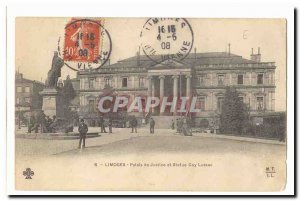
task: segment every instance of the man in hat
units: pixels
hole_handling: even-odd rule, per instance
[[[150,133],[154,134],[154,132],[155,122],[153,118],[151,116],[150,120],[149,125],[150,123]]]
[[[81,147],[82,140],[83,141],[83,145],[82,148],[85,148],[85,141],[86,135],[88,131],[88,126],[84,123],[84,119],[81,119],[78,129],[78,130],[80,134],[79,147],[78,146],[79,150]]]
[[[112,125],[113,125],[112,121],[112,117],[109,117],[108,125],[109,129],[109,133],[112,133]]]
[[[133,116],[131,122],[131,126],[132,130],[131,132],[132,134],[135,130],[135,133],[137,133],[137,128],[138,124],[137,120],[135,116]]]
[[[107,133],[105,129],[105,121],[103,117],[101,116],[99,120],[100,125],[101,129],[101,133]]]

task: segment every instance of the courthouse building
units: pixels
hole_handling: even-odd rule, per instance
[[[196,109],[201,109],[201,112],[191,115],[195,125],[215,124],[220,113],[226,87],[233,86],[237,88],[241,101],[248,105],[249,113],[253,115],[258,114],[263,114],[274,111],[275,105],[275,69],[276,67],[274,62],[262,62],[259,48],[255,55],[252,48],[252,53],[249,60],[241,56],[227,52],[190,53],[185,59],[179,62],[172,62],[167,65],[164,63],[157,63],[151,60],[147,56],[136,54],[138,55],[119,61],[114,64],[108,64],[97,70],[80,71],[76,79],[79,85],[79,113],[81,117],[88,118],[97,118],[97,98],[105,86],[111,86],[119,96],[126,96],[132,99],[138,96],[142,97],[142,101],[145,101],[146,97],[152,96],[161,97],[168,97],[168,100],[178,97],[184,96],[191,97],[197,97]],[[166,111],[160,115],[159,109],[156,109],[150,114],[154,116],[175,116],[180,114]],[[148,114],[143,113],[132,112],[139,117],[144,117]]]

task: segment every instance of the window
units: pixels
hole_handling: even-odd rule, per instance
[[[128,79],[129,78],[126,77],[122,78],[122,86],[123,88],[127,88],[127,83]]]
[[[104,78],[105,82],[105,85],[108,86],[112,86],[111,83],[111,78],[110,77],[106,77]]]
[[[217,110],[221,112],[222,111],[222,107],[224,99],[224,97],[218,97],[217,107],[219,107],[216,109],[219,109]]]
[[[243,83],[243,78],[244,78],[243,74],[239,74],[238,77],[237,84],[238,84],[242,85]]]
[[[20,92],[18,93],[22,92],[22,87],[17,87],[17,92]]]
[[[199,97],[200,109],[202,109],[204,112],[205,108],[205,97]]]
[[[263,97],[257,97],[257,110],[260,111],[264,109],[263,102]]]
[[[140,77],[139,80],[139,87],[142,88],[145,86],[145,78],[144,77]]]
[[[244,103],[244,97],[238,97],[241,102]]]
[[[30,98],[29,97],[25,97],[24,100],[25,103],[30,103]]]
[[[20,104],[20,98],[17,98],[16,101],[17,104]]]
[[[257,75],[257,84],[263,84],[263,74],[261,73]]]
[[[25,92],[29,93],[30,91],[30,87],[25,87]]]
[[[89,103],[88,108],[89,112],[94,112],[95,110],[95,101],[93,100],[89,100]]]
[[[202,86],[204,85],[204,80],[205,76],[206,75],[203,74],[199,75],[198,79],[199,81],[199,85]]]
[[[218,75],[218,85],[224,85],[224,75]]]
[[[89,88],[94,88],[95,80],[94,78],[90,78],[89,81]]]

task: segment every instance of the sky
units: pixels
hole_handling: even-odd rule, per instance
[[[250,60],[251,48],[254,48],[254,54],[259,46],[263,62],[276,62],[275,81],[276,86],[275,95],[275,111],[286,111],[286,21],[283,19],[216,19],[194,18],[187,18],[194,32],[194,44],[193,49],[196,48],[198,53],[205,52],[221,52],[228,51],[228,44],[230,43],[231,53],[239,55]],[[15,53],[16,70],[24,74],[25,78],[44,82],[47,77],[47,72],[51,67],[52,57],[57,48],[58,38],[63,38],[65,25],[69,22],[70,18],[64,18],[52,17],[46,18],[18,17],[16,20],[16,41]],[[112,43],[112,52],[110,58],[111,63],[115,63],[119,60],[134,56],[138,50],[141,43],[140,33],[147,18],[105,18],[104,25],[111,37]],[[62,74],[63,80],[68,75],[75,77],[76,73],[67,67],[63,67]]]

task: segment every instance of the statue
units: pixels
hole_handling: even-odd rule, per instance
[[[54,55],[52,61],[52,65],[50,70],[48,71],[48,75],[46,83],[46,87],[49,88],[56,88],[57,86],[58,79],[61,75],[61,68],[63,67],[64,63],[63,59],[62,59],[58,56],[58,52],[56,51],[55,50]]]

